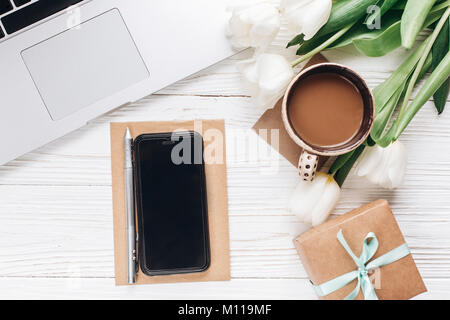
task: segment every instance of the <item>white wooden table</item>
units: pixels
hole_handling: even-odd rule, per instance
[[[109,134],[109,121],[152,121],[224,118],[229,132],[238,129],[250,129],[262,112],[252,106],[235,69],[235,62],[250,55],[244,52],[138,102],[121,108],[90,122],[85,127],[22,157],[0,168],[0,298],[98,298],[151,299],[220,298],[315,299],[315,295],[307,283],[307,277],[291,241],[301,231],[301,226],[286,209],[288,197],[299,179],[295,169],[285,159],[280,159],[279,172],[274,175],[263,175],[256,163],[246,160],[246,154],[238,154],[230,146],[228,152],[229,213],[231,248],[231,282],[223,282],[125,287],[115,287],[114,279]],[[389,200],[430,292],[419,298],[450,299],[450,109],[439,118],[429,101],[401,139],[408,148],[409,162],[406,180],[403,186],[394,192],[383,190],[357,177],[350,177],[345,186],[337,212],[342,213],[373,200],[384,198]],[[326,54],[330,60],[346,64],[358,70],[372,87],[384,80],[398,65],[405,53],[400,50],[381,59],[369,59],[358,55],[351,49],[346,48]]]

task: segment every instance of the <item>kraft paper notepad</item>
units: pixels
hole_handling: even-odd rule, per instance
[[[166,122],[146,122],[110,123],[113,201],[114,238],[115,274],[116,285],[127,285],[127,256],[125,190],[124,175],[124,137],[127,126],[130,130],[134,139],[141,134],[151,133],[170,132],[182,130],[194,130],[202,135],[209,130],[220,132],[223,139],[223,161],[219,163],[205,163],[205,169],[207,194],[211,263],[209,269],[201,273],[157,276],[147,276],[138,270],[136,284],[150,284],[184,282],[221,281],[230,280],[229,228],[228,223],[228,205],[225,139],[225,126],[223,120],[203,120],[201,121]],[[205,150],[210,143],[216,143],[205,139]]]

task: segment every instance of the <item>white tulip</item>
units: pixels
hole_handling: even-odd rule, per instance
[[[297,34],[303,34],[305,35],[304,39],[307,40],[311,39],[327,22],[330,16],[332,5],[332,0],[282,0],[280,7],[284,16],[288,22],[288,27]]]
[[[274,39],[280,30],[281,22],[279,10],[268,1],[258,0],[232,6],[229,9],[232,13],[228,28],[228,34],[231,40],[232,45],[237,49],[243,49],[249,47],[260,48],[265,49]]]
[[[238,63],[238,69],[241,73],[251,92],[254,102],[254,104],[262,108],[273,107],[278,100],[282,97],[288,85],[294,76],[294,72],[287,59],[280,55],[264,53],[263,54],[257,55],[254,58]]]
[[[377,145],[373,147],[367,147],[361,156],[355,169],[358,176],[365,177],[370,181],[387,189],[394,189],[398,187],[402,184],[405,175],[407,164],[407,158],[406,149],[400,141],[396,141],[386,148],[383,148]]]
[[[290,212],[296,215],[302,222],[316,227],[326,221],[332,211],[336,206],[340,198],[341,189],[332,176],[324,173],[318,173],[316,177],[312,182],[304,181],[300,181],[292,195],[289,205]]]

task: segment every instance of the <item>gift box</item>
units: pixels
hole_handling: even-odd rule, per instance
[[[321,299],[335,300],[346,299],[356,299],[405,300],[426,292],[426,288],[403,236],[387,201],[380,200],[364,206],[314,228],[295,239],[294,243],[304,267],[309,277],[313,288]]]

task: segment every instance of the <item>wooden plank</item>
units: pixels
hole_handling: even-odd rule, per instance
[[[114,287],[113,279],[96,279],[76,278],[54,279],[18,278],[0,278],[0,299],[126,299],[156,299],[201,299],[226,300],[230,298],[237,299],[269,299],[284,299],[288,300],[311,299],[317,299],[307,280],[299,279],[273,279],[269,280],[239,279],[228,282],[197,283],[175,284],[128,287]],[[417,300],[434,299],[450,299],[448,288],[450,284],[450,280],[430,280],[426,282],[429,292],[416,297]]]
[[[113,277],[113,255],[111,201],[111,188],[104,186],[22,186],[0,186],[1,201],[0,214],[2,221],[0,225],[0,246],[2,250],[0,254],[0,277],[54,277],[73,276],[79,274],[83,277]],[[249,201],[245,195],[241,199],[231,198],[230,216],[232,278],[307,278],[292,244],[292,239],[303,230],[295,218],[282,208],[282,203],[277,200],[278,208],[268,207],[263,212],[264,202],[260,200],[255,205],[256,197]],[[398,220],[413,253],[420,270],[425,278],[450,278],[450,216],[443,214],[436,214],[437,208],[429,213],[423,212],[410,212],[409,205],[402,209],[396,210]],[[259,214],[248,214],[247,207],[252,212],[259,210]],[[450,198],[447,193],[446,206],[450,204]],[[259,197],[270,197],[266,192]]]
[[[254,159],[254,151],[266,146],[260,143],[250,129],[263,111],[253,106],[236,70],[236,62],[251,57],[252,51],[247,51],[201,72],[140,101],[121,108],[90,122],[87,126],[0,168],[0,293],[0,298],[227,298],[316,298],[307,284],[306,276],[292,244],[292,238],[304,229],[286,209],[288,198],[298,180],[296,170],[285,159]],[[179,120],[225,118],[227,126],[230,208],[232,281],[227,283],[173,285],[130,288],[113,287],[113,267],[109,133],[109,121]],[[378,188],[352,175],[345,185],[337,213],[342,213],[381,197],[389,200],[431,293],[422,298],[450,299],[450,143],[450,117],[447,112],[438,117],[429,101],[400,139],[407,145],[409,164],[405,184],[394,192]],[[373,87],[385,80],[398,66],[406,54],[401,48],[381,59],[366,59],[350,47],[324,53],[330,60],[354,67]],[[282,48],[290,36],[285,31],[269,51],[283,53],[293,59],[293,52]],[[238,147],[243,135],[248,139],[247,148]]]
[[[196,118],[202,119],[225,118],[227,124],[228,164],[232,172],[246,170],[261,171],[260,164],[250,162],[254,148],[250,148],[253,144],[261,143],[249,129],[261,113],[251,108],[248,98],[222,98],[200,97],[159,96],[150,98],[144,105],[138,104],[122,108],[92,122],[87,126],[16,160],[0,168],[0,184],[67,185],[90,185],[95,184],[110,185],[109,142],[108,121],[137,121],[145,119],[160,120],[180,120]],[[450,173],[450,148],[448,141],[450,134],[450,117],[446,114],[438,118],[430,101],[418,115],[401,139],[407,146],[409,159],[408,180],[415,184],[420,184],[427,188],[445,187]],[[242,135],[248,138],[247,149],[240,150],[237,146]],[[277,164],[281,171],[288,170],[290,166],[282,158]]]

